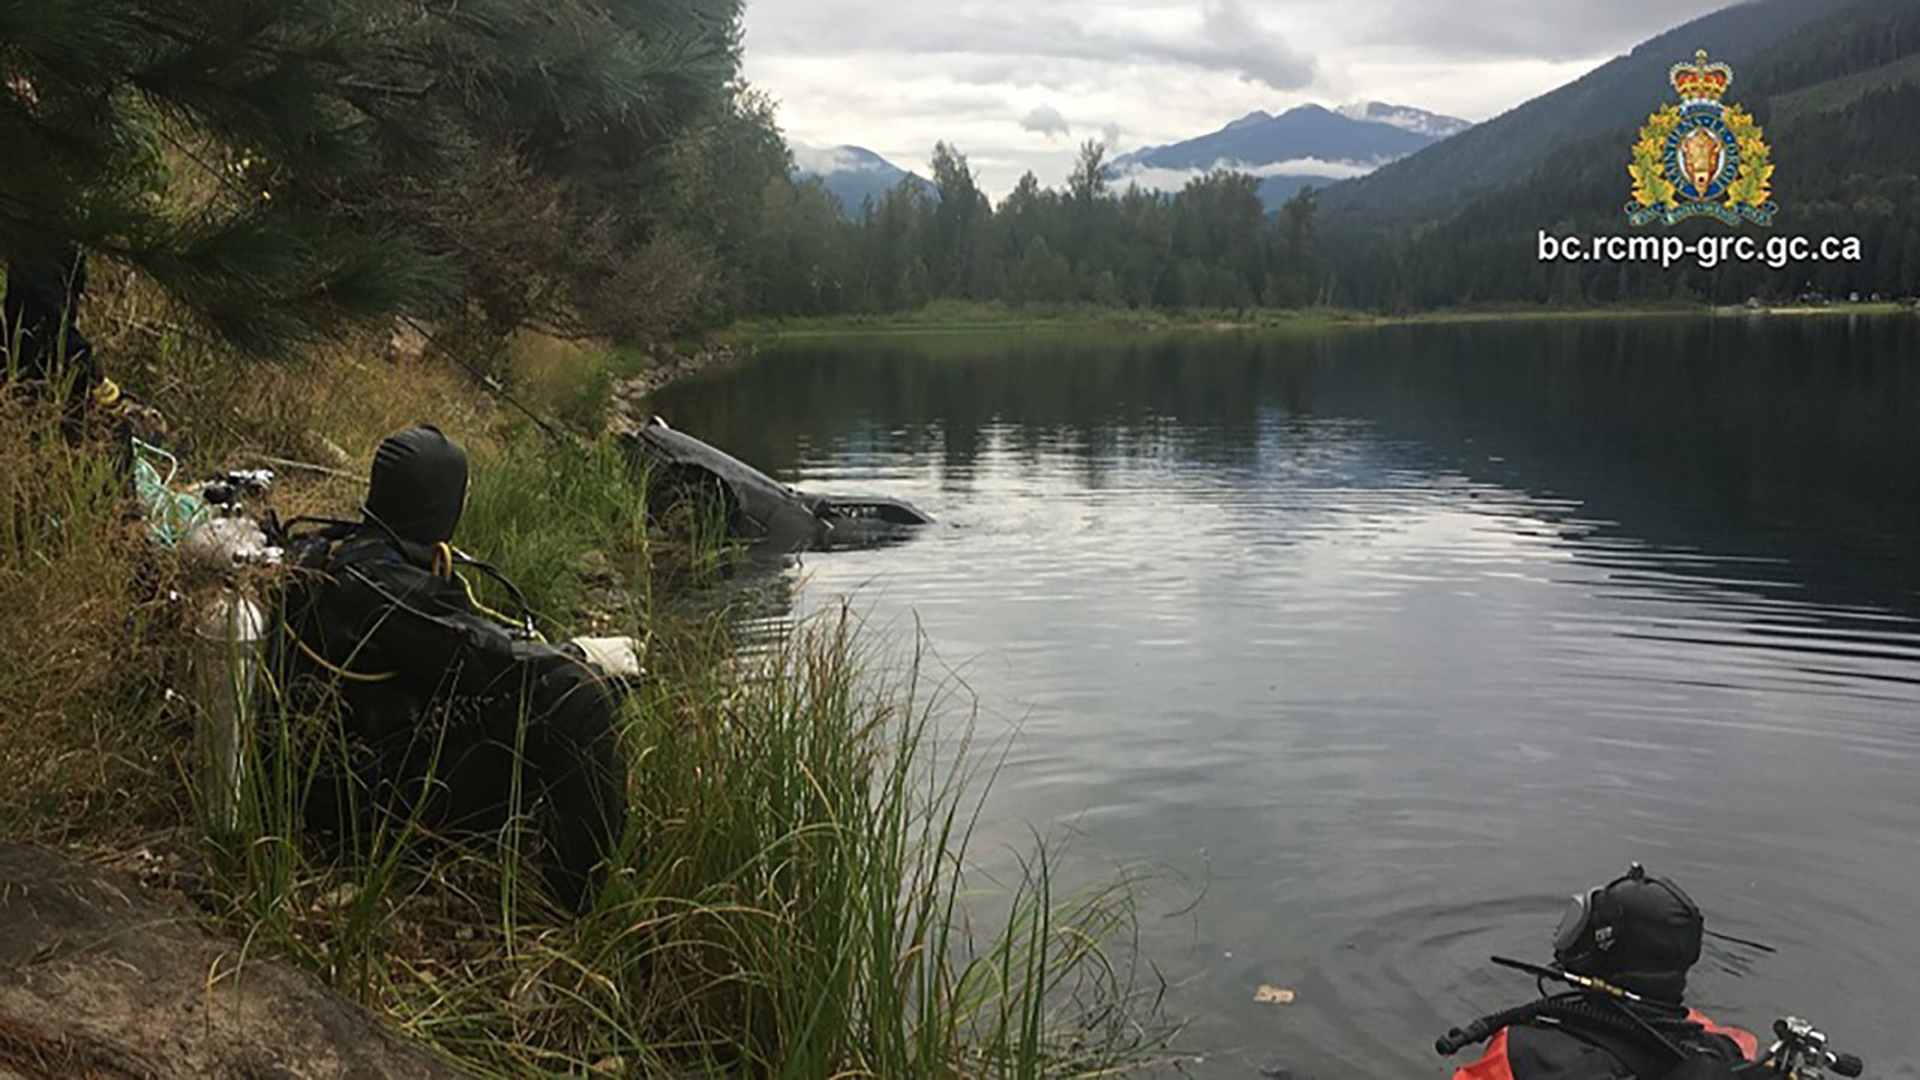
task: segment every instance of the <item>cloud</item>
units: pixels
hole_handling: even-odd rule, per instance
[[[1211,69],[1234,70],[1244,79],[1280,90],[1300,89],[1313,84],[1316,71],[1314,60],[1293,50],[1277,35],[1252,19],[1238,0],[1209,0],[1203,6],[1199,49],[1192,49],[1175,46],[1166,56]]]
[[[1031,132],[1046,135],[1049,139],[1071,135],[1071,128],[1064,116],[1056,109],[1048,105],[1041,105],[1033,108],[1020,122],[1023,129]]]
[[[877,171],[882,167],[878,162],[854,155],[845,147],[822,148],[793,143],[790,146],[796,168],[801,172],[819,175],[826,175],[844,172]]]
[[[1729,6],[1728,0],[1610,0],[1606,3],[1553,4],[1530,0],[1454,0],[1449,4],[1425,0],[1374,0],[1370,6],[1384,9],[1378,18],[1366,19],[1368,41],[1418,45],[1424,52],[1460,57],[1520,57],[1556,61],[1590,57],[1601,51],[1622,51],[1676,26]]]
[[[1365,175],[1380,167],[1385,161],[1368,162],[1332,161],[1314,158],[1301,158],[1253,166],[1227,160],[1216,161],[1209,169],[1178,169],[1143,167],[1125,170],[1119,178],[1122,186],[1128,182],[1138,183],[1141,188],[1163,191],[1178,191],[1191,181],[1216,170],[1229,170],[1249,174],[1263,179],[1275,176],[1307,176],[1326,180],[1330,182]]]
[[[866,146],[907,167],[922,166],[936,139],[965,150],[986,191],[1002,195],[1029,168],[1047,184],[1061,184],[1073,164],[1073,139],[1097,133],[1106,117],[1121,121],[1130,147],[1172,143],[1204,133],[1257,109],[1276,114],[1299,104],[1386,100],[1482,121],[1584,74],[1620,51],[1732,0],[1619,0],[1603,5],[1514,0],[1024,0],[946,0],[937,6],[882,0],[751,0],[746,15],[745,76],[779,101],[779,122],[791,138],[818,146]],[[1070,130],[1053,130],[1034,103],[1054,102]]]
[[[1338,161],[1305,157],[1284,161],[1264,164],[1249,168],[1226,162],[1216,163],[1215,168],[1237,168],[1263,178],[1279,175],[1320,177],[1330,179],[1347,179],[1365,175],[1386,164],[1388,160],[1364,161]]]
[[[1075,2],[1045,6],[1004,0],[944,5],[937,9],[854,0],[824,0],[802,6],[803,0],[763,1],[750,8],[754,46],[844,56],[880,52],[986,60],[980,76],[994,83],[1018,78],[1020,70],[1045,79],[1048,69],[1044,61],[1093,61],[1109,67],[1116,64],[1170,64],[1229,74],[1279,90],[1299,90],[1314,81],[1315,62],[1247,12],[1242,0],[1203,0],[1196,19],[1190,7],[1112,6]]]

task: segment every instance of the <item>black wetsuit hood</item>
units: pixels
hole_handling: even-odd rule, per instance
[[[1599,978],[1662,1002],[1679,1003],[1684,999],[1688,971],[1701,957],[1704,919],[1699,908],[1676,882],[1648,875],[1636,865],[1629,874],[1587,895],[1588,916],[1573,939],[1556,945],[1555,960],[1563,970]]]
[[[463,515],[468,482],[468,461],[463,450],[437,428],[425,424],[398,432],[385,439],[376,451],[364,510],[367,518],[403,542],[431,546],[451,539]]]

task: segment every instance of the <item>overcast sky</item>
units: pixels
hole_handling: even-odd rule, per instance
[[[1258,108],[1274,113],[1299,104],[1382,100],[1481,121],[1578,76],[1651,36],[1732,2],[1726,0],[937,0],[749,0],[745,45],[746,77],[778,99],[780,121],[791,141],[817,147],[856,143],[923,174],[934,140],[945,138],[966,153],[987,190],[998,198],[1029,168],[1046,184],[1060,183],[1082,138],[1103,138],[1125,150],[1199,135]]]

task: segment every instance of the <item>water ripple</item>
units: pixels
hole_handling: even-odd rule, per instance
[[[1746,398],[1670,401],[1625,356],[1665,362],[1661,349],[1613,349],[1589,368],[1496,360],[1547,344],[1396,359],[1356,336],[1353,355],[1194,359],[1200,389],[1161,382],[1151,361],[989,355],[865,362],[854,349],[780,357],[739,377],[795,381],[745,413],[713,382],[685,403],[680,426],[748,446],[781,423],[803,430],[772,447],[781,480],[820,490],[870,491],[913,499],[942,523],[906,546],[808,557],[759,600],[764,625],[850,597],[878,626],[911,627],[913,616],[979,699],[985,736],[1018,732],[983,829],[985,851],[1057,824],[1117,860],[1167,863],[1212,883],[1189,919],[1146,927],[1145,940],[1210,1062],[1195,1071],[1236,1077],[1276,1064],[1319,1077],[1435,1075],[1430,1040],[1449,1026],[1527,994],[1527,982],[1486,966],[1489,952],[1541,958],[1562,896],[1637,859],[1678,873],[1718,927],[1778,945],[1776,958],[1712,948],[1695,981],[1699,1001],[1755,1026],[1784,1009],[1809,1010],[1885,1077],[1920,1055],[1909,1015],[1920,939],[1910,920],[1920,821],[1920,589],[1915,588],[1920,519],[1883,493],[1920,490],[1912,424],[1871,442],[1862,417],[1920,414],[1920,390],[1877,383],[1870,410],[1798,379],[1791,350],[1769,369],[1746,352],[1723,361]],[[1262,981],[1295,988],[1297,1004],[1277,1010],[1250,1001]],[[1760,476],[1798,484],[1788,497],[1755,502]],[[1825,408],[1824,421],[1780,431],[1775,419]],[[1795,479],[1804,461],[1832,465],[1816,482]],[[1888,349],[1877,372],[1895,380],[1900,349]],[[1248,380],[1214,393],[1209,378]]]

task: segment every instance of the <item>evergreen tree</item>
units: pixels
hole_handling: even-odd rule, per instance
[[[675,138],[724,111],[737,60],[736,0],[551,0],[468,0],[452,5],[397,0],[0,0],[0,138],[8,163],[0,173],[0,251],[12,258],[74,244],[140,269],[218,333],[251,350],[270,351],[321,333],[336,322],[406,312],[445,312],[471,276],[474,294],[497,326],[562,309],[583,310],[581,283],[602,280],[609,261],[639,249],[660,223],[645,194],[660,191]]]
[[[1277,264],[1279,271],[1273,296],[1277,303],[1298,305],[1310,303],[1314,298],[1313,248],[1317,207],[1317,190],[1310,186],[1302,189],[1283,204],[1279,213]]]
[[[980,191],[965,156],[944,142],[937,143],[931,165],[938,197],[931,208],[933,225],[926,233],[929,284],[938,296],[981,297],[987,277],[984,264],[988,239],[985,228],[992,212],[987,199]]]

